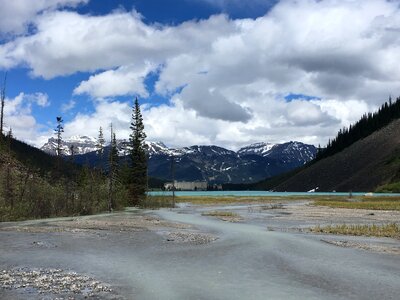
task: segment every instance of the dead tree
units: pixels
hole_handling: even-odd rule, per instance
[[[6,93],[6,85],[7,73],[6,73],[4,78],[4,82],[0,92],[0,140],[3,136],[4,116],[5,97]]]

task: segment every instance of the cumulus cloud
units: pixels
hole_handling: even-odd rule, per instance
[[[86,81],[81,82],[79,86],[74,89],[74,94],[81,94],[85,93],[95,98],[100,98],[130,95],[138,95],[142,97],[148,97],[148,93],[145,86],[144,81],[149,72],[156,69],[157,66],[155,66],[150,63],[145,63],[141,65],[132,65],[122,66],[115,70],[109,70],[92,76]]]
[[[48,95],[43,93],[27,94],[21,93],[14,98],[5,98],[4,115],[4,123],[6,130],[12,129],[13,135],[19,139],[24,140],[32,144],[37,144],[38,140],[42,141],[44,140],[40,138],[42,134],[40,133],[43,128],[36,120],[32,113],[32,106],[36,105],[40,107],[45,107],[49,105]]]
[[[0,0],[0,34],[21,34],[25,32],[29,24],[33,22],[38,14],[46,11],[53,10],[64,7],[76,7],[77,5],[86,3],[90,0],[36,0],[32,1],[20,0]]]
[[[170,98],[170,104],[157,107],[144,107],[150,138],[165,140],[173,144],[192,141],[236,146],[251,141],[268,140],[274,142],[293,139],[322,144],[342,126],[356,121],[364,111],[376,108],[389,94],[397,91],[400,81],[400,69],[396,67],[400,57],[400,13],[397,1],[374,0],[354,1],[282,0],[264,16],[254,19],[230,19],[224,15],[213,16],[206,20],[185,22],[176,26],[145,24],[137,12],[116,11],[104,16],[81,15],[71,11],[45,11],[34,20],[35,34],[18,37],[0,46],[0,66],[7,68],[20,65],[28,65],[33,76],[39,76],[47,79],[82,72],[94,72],[91,76],[77,85],[74,94],[87,94],[94,98],[112,97],[136,94],[146,98],[149,94],[143,81],[149,73],[160,67],[154,93]],[[94,119],[104,114],[105,120],[118,122],[118,116],[111,113],[114,109],[124,115],[121,110],[124,104],[117,101],[100,101],[96,106],[96,113],[89,115],[79,114],[71,125],[71,131],[77,131],[85,121],[94,135],[99,125]],[[297,99],[290,102],[283,100],[289,93],[317,96],[320,100]],[[128,121],[119,120],[121,127]],[[221,6],[229,1],[219,1]]]
[[[70,121],[66,122],[64,128],[64,133],[65,137],[80,135],[87,135],[97,137],[100,125],[105,132],[112,122],[113,127],[116,132],[117,138],[129,138],[129,130],[131,114],[132,110],[130,104],[117,101],[103,100],[95,103],[95,108],[94,112],[89,114],[79,113]],[[105,135],[106,139],[108,136],[106,133]]]

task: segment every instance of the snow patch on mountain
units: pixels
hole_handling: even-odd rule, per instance
[[[220,147],[214,145],[210,146],[194,145],[189,147],[175,148],[170,148],[160,141],[156,142],[146,141],[145,144],[149,157],[158,156],[163,156],[174,157],[178,160],[182,157],[190,156],[209,157],[235,157],[239,158],[243,156],[252,155],[279,159],[285,162],[292,162],[297,161],[303,164],[313,159],[316,153],[316,148],[311,145],[293,141],[281,144],[276,144],[265,142],[256,143],[243,147],[236,152]],[[75,155],[85,154],[91,152],[97,151],[97,138],[86,136],[73,136],[62,141],[62,154],[66,156],[72,155],[72,145]],[[56,138],[50,138],[40,149],[54,155],[56,154],[57,142]],[[118,152],[120,156],[128,155],[130,150],[129,141],[125,139],[117,140]],[[107,143],[106,147],[110,146]]]
[[[68,156],[72,154],[72,149],[75,155],[81,154],[85,154],[96,150],[96,146],[97,142],[95,138],[87,136],[73,136],[68,139],[62,141],[61,145],[61,149],[62,155]],[[48,142],[43,145],[40,149],[52,155],[56,155],[57,143],[57,138],[49,138]]]
[[[276,144],[265,142],[262,142],[258,143],[254,143],[250,145],[243,147],[237,151],[237,153],[242,155],[247,154],[252,154],[256,155],[267,156],[270,151]]]

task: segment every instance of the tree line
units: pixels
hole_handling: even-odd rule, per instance
[[[386,126],[394,120],[400,118],[400,96],[394,102],[390,96],[389,100],[382,105],[375,113],[365,113],[356,123],[351,125],[347,128],[345,127],[339,130],[336,137],[328,141],[327,147],[324,150],[319,147],[316,159],[319,160],[331,156],[343,150],[359,140],[364,138],[376,131]]]
[[[52,156],[13,138],[11,128],[8,133],[4,133],[3,113],[5,94],[5,88],[1,89],[0,123],[0,185],[0,221],[57,216],[78,215],[90,214],[106,210],[110,211],[128,206],[146,206],[147,162],[144,141],[146,137],[138,99],[136,97],[132,110],[132,119],[130,125],[131,133],[129,139],[129,147],[130,159],[123,164],[119,164],[119,159],[115,132],[111,126],[110,135],[111,141],[107,158],[105,148],[105,140],[102,127],[99,131],[96,154],[101,159],[107,159],[106,167],[91,168],[87,166],[81,166],[74,163],[74,148],[71,149],[71,156],[67,157],[63,155],[62,142],[62,136],[64,129],[62,117],[57,117],[57,125],[55,129],[56,141],[56,155]]]

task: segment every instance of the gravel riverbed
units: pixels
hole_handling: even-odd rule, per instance
[[[59,269],[44,269],[14,268],[16,269],[2,270],[0,272],[0,288],[11,290],[22,290],[26,293],[36,293],[43,295],[56,295],[56,299],[71,299],[91,297],[97,298],[106,296],[107,294],[111,295],[114,291],[110,286],[86,275],[79,274],[75,272],[70,272]]]
[[[203,206],[187,205],[181,208],[146,211],[131,209],[126,211],[92,216],[36,220],[20,222],[0,223],[0,300],[111,299],[179,300],[195,299],[199,300],[218,299],[241,300],[290,299],[397,299],[400,292],[400,256],[398,252],[400,241],[394,239],[342,236],[309,233],[306,229],[316,225],[335,224],[381,224],[399,219],[399,212],[378,211],[372,215],[369,211],[333,209],[311,206],[306,200],[275,205],[241,205]],[[210,211],[225,211],[240,216],[241,222],[222,221],[217,217],[202,215]]]

